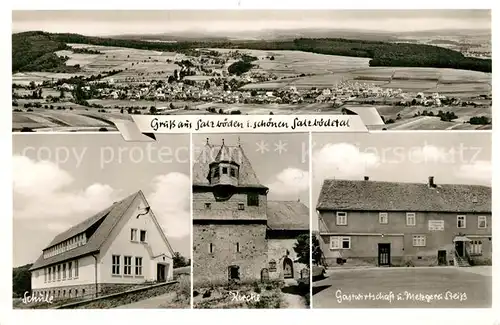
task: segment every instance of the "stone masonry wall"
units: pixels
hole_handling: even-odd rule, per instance
[[[252,282],[260,279],[260,273],[263,268],[267,267],[267,242],[265,237],[266,231],[266,224],[193,224],[193,282],[195,286],[218,285],[224,284],[228,282],[228,267],[234,265],[239,267],[240,278],[240,282]],[[212,244],[212,254],[210,251],[210,244]]]

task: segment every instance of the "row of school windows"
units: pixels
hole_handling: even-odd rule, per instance
[[[80,234],[78,235],[73,237],[44,251],[44,258],[46,258],[54,256],[65,252],[83,245],[86,243],[86,238],[85,234]]]
[[[78,290],[78,289],[65,289],[61,290],[55,290],[39,291],[39,294],[44,297],[49,296],[49,298],[52,297],[56,299],[59,298],[69,298],[84,297],[85,295],[85,289]]]
[[[351,249],[351,236],[330,236],[330,249],[332,250],[347,249]],[[476,255],[482,255],[482,240],[475,240],[470,242],[470,253]],[[426,235],[413,235],[412,242],[413,247],[426,247]]]
[[[143,263],[143,258],[141,257],[123,256],[123,275],[133,275],[132,270],[134,270],[134,275],[138,276],[142,276],[143,272],[142,273]],[[112,255],[112,275],[121,275],[121,255]],[[135,263],[134,265],[132,264],[133,260]]]
[[[336,212],[336,225],[348,225],[348,219],[347,212]],[[412,212],[406,212],[406,226],[416,226],[416,213]],[[467,219],[466,215],[457,215],[456,224],[458,228],[466,228],[466,223]],[[483,229],[487,228],[487,220],[486,216],[477,216],[477,225],[478,229]],[[389,224],[389,214],[386,212],[379,212],[379,224]],[[444,228],[444,221],[441,222]]]
[[[249,193],[251,194],[247,194],[247,206],[259,206],[259,199],[258,194]],[[238,203],[238,210],[245,210],[245,204],[243,203]],[[205,202],[205,209],[210,210],[212,206],[212,203],[207,202],[206,204]]]
[[[44,268],[44,282],[48,282],[61,281],[76,279],[79,277],[79,265],[78,260],[72,261],[53,266],[52,267]],[[36,272],[35,276],[39,275]]]

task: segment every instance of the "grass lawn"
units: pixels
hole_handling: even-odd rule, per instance
[[[328,278],[314,283],[313,290],[313,308],[491,308],[492,300],[492,277],[464,271],[459,268],[406,268],[342,270],[332,272]]]

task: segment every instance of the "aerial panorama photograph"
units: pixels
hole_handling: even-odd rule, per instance
[[[132,115],[261,115],[340,114],[359,115],[365,123],[379,125],[381,130],[492,130],[491,10],[256,10],[90,11],[12,11],[12,132],[75,131],[116,131],[116,121],[132,120]]]

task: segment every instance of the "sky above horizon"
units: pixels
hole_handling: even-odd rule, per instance
[[[12,11],[12,29],[15,33],[24,31],[39,30],[50,32],[65,32],[99,36],[126,34],[148,34],[189,31],[206,33],[215,32],[235,32],[254,31],[274,29],[279,30],[312,28],[366,30],[388,32],[401,32],[446,29],[491,29],[491,10],[436,10],[431,10],[212,10],[126,11],[84,10],[62,11]]]
[[[368,176],[371,181],[406,182],[411,183],[426,183],[429,176],[433,176],[437,184],[462,184],[491,186],[492,180],[492,133],[487,131],[483,132],[446,132],[412,132],[396,134],[392,132],[370,133],[359,133],[313,134],[312,143],[312,204],[316,207],[323,180],[330,179],[363,180],[364,176]],[[312,229],[317,231],[318,225],[317,213],[312,213]]]
[[[125,142],[120,134],[74,134],[61,134],[13,135],[13,265],[18,266],[33,262],[41,255],[41,250],[58,234],[133,193],[142,190],[174,250],[189,258],[191,245],[190,240],[191,219],[190,214],[190,192],[189,135],[158,135],[155,143]]]

